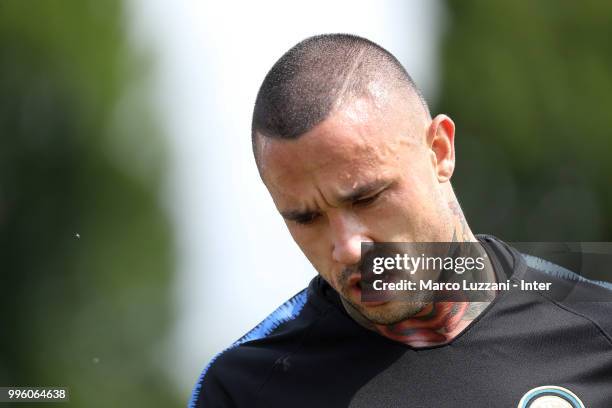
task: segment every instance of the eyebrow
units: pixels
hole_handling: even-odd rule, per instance
[[[386,180],[377,180],[375,181],[366,183],[356,187],[350,192],[344,195],[339,196],[336,200],[338,203],[343,204],[351,203],[371,194],[381,192],[390,186],[393,182]],[[318,210],[288,210],[279,212],[287,220],[295,221],[307,218],[318,213]]]

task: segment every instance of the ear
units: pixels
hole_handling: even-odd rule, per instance
[[[432,163],[439,182],[441,183],[449,181],[454,171],[455,165],[455,153],[454,144],[455,126],[453,121],[446,115],[440,114],[433,119],[427,131],[427,147],[432,151]]]

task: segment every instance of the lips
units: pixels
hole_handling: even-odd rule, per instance
[[[373,307],[388,303],[388,300],[376,301],[363,301],[362,296],[362,280],[360,274],[352,274],[349,278],[347,282],[348,287],[350,296],[353,301],[357,303],[361,304],[367,307]]]
[[[359,273],[355,273],[351,275],[350,276],[347,283],[350,288],[357,287],[360,291],[361,289],[361,277]]]

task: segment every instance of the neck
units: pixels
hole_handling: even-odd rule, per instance
[[[451,241],[454,242],[475,242],[477,241],[471,230],[468,225],[465,217],[461,209],[459,204],[456,199],[452,199],[448,204],[449,208],[451,212],[451,218],[453,225],[453,235]]]
[[[359,324],[388,338],[413,347],[425,347],[445,344],[451,341],[456,337],[475,319],[476,319],[491,302],[453,302],[449,301],[428,303],[423,309],[413,316],[402,321],[387,325],[376,324],[368,320],[353,306],[347,302],[341,297],[342,302],[349,315]],[[468,225],[459,205],[455,199],[448,203],[454,220],[453,242],[477,242]],[[493,267],[487,257],[485,275],[488,282],[497,282]]]
[[[391,325],[374,325],[375,331],[386,337],[413,347],[425,347],[445,344],[451,341],[465,329],[487,306],[490,302],[435,302],[427,305],[417,314],[410,318]]]
[[[414,347],[426,347],[446,344],[456,338],[491,302],[437,302],[428,304],[418,313],[412,317],[396,323],[388,325],[375,324],[367,319],[353,306],[341,298],[343,304],[348,313],[357,323],[390,339]]]

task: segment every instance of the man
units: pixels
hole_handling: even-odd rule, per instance
[[[211,362],[198,381],[190,405],[206,407],[244,406],[253,407],[512,407],[517,406],[612,407],[612,310],[608,304],[580,303],[564,304],[537,291],[525,296],[514,290],[496,292],[493,302],[364,301],[361,277],[362,243],[474,242],[487,252],[485,273],[492,282],[545,280],[562,282],[564,278],[552,276],[549,266],[522,254],[491,236],[475,236],[467,224],[450,182],[455,166],[455,123],[446,115],[431,117],[427,104],[403,67],[390,53],[365,38],[336,34],[312,37],[297,44],[276,63],[263,81],[255,104],[252,129],[253,152],[260,174],[291,234],[319,274],[306,289],[283,304],[263,322]],[[583,282],[586,291],[608,291],[592,282]]]

